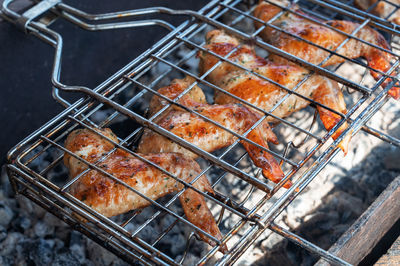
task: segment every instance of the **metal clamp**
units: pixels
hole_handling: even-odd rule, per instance
[[[60,1],[62,0],[44,0],[35,5],[23,13],[16,21],[16,26],[21,29],[26,33],[28,32],[27,25],[34,19],[48,11],[53,7],[62,2]]]

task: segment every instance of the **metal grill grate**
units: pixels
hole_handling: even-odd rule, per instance
[[[312,64],[276,48],[257,37],[266,26],[282,31],[279,27],[261,21],[252,15],[255,5],[249,1],[233,0],[218,1],[213,0],[199,12],[185,11],[176,11],[165,8],[156,8],[92,16],[55,0],[54,7],[46,6],[55,14],[87,29],[96,30],[153,25],[159,25],[169,29],[170,33],[152,47],[93,90],[77,86],[67,86],[59,82],[62,38],[44,24],[47,20],[26,19],[6,7],[12,1],[4,1],[3,16],[54,46],[56,51],[52,80],[54,85],[53,95],[67,109],[15,147],[9,154],[8,174],[15,190],[24,195],[129,262],[141,261],[146,264],[183,264],[188,253],[192,252],[196,236],[201,229],[190,223],[183,215],[176,202],[183,191],[156,201],[151,200],[151,206],[109,219],[98,213],[69,194],[70,186],[89,170],[70,180],[62,161],[64,153],[75,155],[64,147],[66,136],[76,128],[86,128],[98,134],[97,128],[110,127],[117,132],[119,142],[114,145],[145,161],[141,155],[133,152],[144,126],[168,138],[199,155],[203,174],[207,175],[217,193],[213,195],[202,192],[217,219],[223,234],[222,242],[215,239],[219,245],[227,243],[230,252],[223,255],[218,252],[218,246],[214,248],[203,246],[200,258],[196,263],[233,263],[268,228],[332,263],[347,264],[346,262],[276,224],[274,220],[280,213],[317,175],[321,170],[339,151],[338,144],[348,134],[355,134],[361,130],[399,147],[400,141],[365,124],[389,99],[387,93],[395,81],[384,88],[380,86],[399,64],[399,53],[394,42],[394,51],[388,51],[395,59],[390,70],[372,86],[365,85],[364,79],[354,80],[343,77],[336,72],[340,65],[333,68],[325,68]],[[259,54],[274,53],[293,61],[311,70],[292,90],[229,60],[229,55],[235,52],[240,46],[224,57],[203,48],[205,32],[217,28],[253,44]],[[192,89],[196,84],[206,91],[216,90],[231,96],[244,105],[254,108],[264,114],[244,135],[237,134],[201,114],[178,103],[179,98]],[[231,94],[206,80],[208,74],[222,62],[228,62],[280,87],[289,93],[270,110],[266,111]],[[171,105],[176,105],[226,130],[238,137],[235,142],[217,153],[211,154],[160,127],[154,122],[156,118],[162,116]],[[239,145],[240,140],[254,144],[246,135],[270,115],[280,122],[275,131],[292,131],[291,135],[279,137],[281,144],[265,150],[281,161],[285,177],[280,183],[274,184],[260,177],[259,170],[251,164],[247,154]],[[386,20],[351,7],[351,2],[344,2],[311,0],[299,3],[303,13],[297,13],[321,25],[320,21],[335,18],[357,21],[360,25],[343,44],[352,39],[374,46],[355,37],[355,33],[368,24],[392,35],[395,42],[400,34],[398,27]],[[326,76],[347,88],[348,111],[345,115],[300,94],[296,91],[314,72]],[[271,113],[292,94],[296,95],[310,102],[312,106],[301,112],[306,118],[304,124],[295,117],[280,118]],[[169,237],[180,224],[192,232],[186,239],[186,248],[177,256],[173,257],[162,250],[163,239]],[[195,81],[177,98],[172,101],[156,91],[167,84],[174,78],[180,78],[190,75]],[[177,27],[161,20],[110,22],[121,17],[134,17],[146,14],[188,15],[188,20]],[[315,124],[316,106],[321,106],[341,116],[341,122],[327,133]],[[219,63],[201,76],[189,66],[197,64],[196,57],[197,52],[209,53],[219,58]],[[150,98],[155,94],[170,103],[151,117],[146,117],[146,109]],[[371,69],[363,60],[346,58],[346,62],[364,69],[362,77],[368,76]],[[73,104],[61,97],[61,92],[80,92],[86,95]],[[332,143],[329,139],[345,120],[350,125],[339,138]],[[77,157],[91,169],[102,171],[99,164],[113,152],[109,151],[95,165]],[[189,184],[156,165],[146,161],[190,188],[200,175]],[[149,225],[159,224],[160,231],[149,237],[146,231]],[[294,185],[288,190],[281,188],[287,179],[293,179]],[[252,26],[255,20],[264,25],[256,31]],[[129,129],[117,130],[120,123],[129,125]],[[284,13],[294,11],[284,8],[272,21]],[[331,55],[343,56],[321,47]]]

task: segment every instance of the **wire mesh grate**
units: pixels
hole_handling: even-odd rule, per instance
[[[61,37],[37,22],[31,22],[28,27],[32,32],[56,47],[55,71],[53,72],[54,96],[68,108],[10,151],[8,168],[10,179],[16,191],[24,195],[129,262],[140,261],[145,264],[185,264],[195,253],[196,263],[234,263],[247,248],[268,228],[333,263],[342,264],[346,262],[274,223],[274,219],[316,177],[319,172],[339,151],[339,144],[345,137],[361,130],[399,147],[399,140],[364,123],[389,100],[387,93],[398,79],[393,74],[399,63],[396,39],[400,33],[395,25],[377,17],[354,11],[351,1],[342,2],[313,0],[288,3],[284,2],[265,1],[273,6],[282,8],[268,23],[253,16],[256,5],[249,0],[212,1],[199,12],[173,11],[164,8],[127,12],[132,16],[155,13],[188,15],[190,19],[176,27],[159,20],[146,21],[167,27],[172,31],[156,44],[93,90],[63,85],[59,81],[60,72],[57,65],[61,55]],[[334,50],[316,46],[330,54],[318,65],[312,64],[263,41],[260,36],[261,32],[269,28],[313,44],[277,26],[273,22],[288,12],[345,35],[346,39]],[[72,195],[71,188],[93,169],[115,182],[150,202],[149,207],[107,218]],[[176,193],[154,200],[101,168],[101,164],[117,150],[121,150],[157,169],[184,186]],[[198,155],[201,172],[188,182],[147,159],[143,154],[135,152],[145,129],[150,130],[165,137]],[[277,101],[270,110],[266,110],[233,94],[210,81],[210,74],[223,64],[229,64],[285,91],[286,95]],[[261,115],[246,131],[239,133],[193,108],[185,106],[179,100],[193,91],[197,85],[206,93],[207,101],[212,104],[214,91],[228,96],[247,108],[258,111]],[[173,108],[178,108],[236,137],[229,145],[212,153],[200,148],[157,124]],[[252,45],[259,56],[266,57],[274,53],[309,70],[298,83],[291,87],[282,84],[232,60],[231,56],[247,45]],[[176,200],[189,188],[204,196],[221,230],[222,239],[217,239],[189,221]],[[347,113],[340,112],[301,93],[299,88],[317,74],[330,78],[346,89]],[[83,128],[112,142],[114,147],[93,162],[85,160],[66,148],[64,143],[68,135],[77,128]],[[349,58],[338,52],[351,39],[390,54],[393,58],[390,70],[384,71],[370,67],[364,60]],[[240,143],[246,142],[273,156],[279,162],[285,177],[276,184],[264,178]],[[239,39],[239,45],[223,56],[207,48],[206,32],[219,28]],[[281,143],[266,148],[249,139],[249,132],[273,117],[275,130]],[[375,27],[387,34],[393,34],[393,50],[391,51],[359,38],[356,33],[368,26]],[[89,27],[81,21],[93,18],[80,11],[61,3],[50,9],[55,13],[81,26]],[[274,113],[293,94],[308,103],[309,107],[286,118]],[[171,99],[158,92],[160,88],[168,86],[172,80],[190,77],[192,82],[175,98]],[[340,122],[327,132],[316,118],[318,106],[341,117]],[[354,20],[360,24],[350,35],[322,22],[331,19]],[[63,163],[65,153],[87,166],[84,171],[71,179]],[[217,64],[199,75],[198,66],[200,53],[217,57]],[[193,185],[203,174],[207,176],[215,193],[202,192]],[[70,104],[59,95],[60,91],[83,92],[88,96]],[[362,74],[356,77],[346,77],[339,72],[346,63],[358,68]],[[160,97],[167,103],[154,113],[149,115],[149,103],[153,97]],[[323,63],[335,56],[345,58],[345,63],[323,68]],[[180,243],[175,253],[165,250],[167,239],[173,239]],[[99,132],[99,128],[110,128],[117,134],[117,142]],[[333,142],[329,139],[347,121],[348,127],[340,137]],[[208,246],[199,239],[200,232],[218,244],[214,247]],[[381,76],[376,82],[366,82],[372,69]],[[100,19],[114,19],[124,12],[104,15]],[[226,244],[229,251],[224,255],[217,250]],[[294,183],[288,190],[282,188],[289,179]],[[252,25],[257,22],[263,25],[257,29]],[[99,29],[113,28],[108,24],[103,28],[98,24]],[[295,4],[299,4],[299,9],[291,9]],[[128,22],[120,22],[120,26],[126,26]],[[387,80],[391,81],[385,86],[381,86]]]

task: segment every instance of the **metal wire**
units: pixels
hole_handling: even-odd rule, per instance
[[[87,30],[106,30],[115,28],[157,25],[167,28],[170,32],[154,45],[93,90],[79,86],[68,86],[60,83],[60,63],[62,55],[62,36],[32,17],[23,28],[53,46],[56,50],[52,78],[54,89],[53,94],[67,109],[24,140],[9,152],[7,166],[10,180],[16,192],[23,194],[129,262],[139,261],[147,263],[182,265],[189,254],[198,232],[206,235],[219,245],[203,252],[197,263],[201,264],[209,262],[218,251],[219,246],[227,244],[230,249],[216,263],[220,265],[234,263],[255,240],[268,228],[331,262],[347,266],[346,262],[302,238],[276,225],[272,222],[316,176],[319,172],[338,152],[338,144],[349,134],[356,134],[360,129],[373,136],[399,147],[400,140],[364,124],[388,101],[387,92],[399,80],[391,75],[400,63],[396,52],[386,50],[356,37],[355,34],[367,25],[374,26],[391,34],[400,35],[400,31],[391,22],[362,11],[358,11],[347,4],[329,0],[312,0],[314,12],[321,8],[328,9],[331,18],[340,15],[359,21],[360,25],[350,34],[342,32],[313,18],[286,7],[267,23],[251,15],[254,7],[245,9],[242,0],[212,1],[198,12],[188,11],[177,11],[166,8],[153,8],[93,15],[58,2],[46,10]],[[221,29],[270,53],[276,54],[307,68],[311,71],[291,89],[230,60],[231,56],[240,46],[223,57],[204,48],[205,42],[197,40],[210,28]],[[138,211],[126,215],[123,222],[117,223],[95,211],[68,193],[70,188],[92,168],[151,202],[152,213],[148,215],[131,232],[125,228],[145,213]],[[154,201],[97,166],[117,149],[124,150],[181,183],[185,187],[166,201]],[[243,134],[239,134],[203,115],[179,103],[179,99],[188,93],[196,85],[219,91],[264,115]],[[148,128],[166,137],[203,158],[201,174],[188,183],[128,148],[137,142],[144,128]],[[212,124],[236,137],[234,142],[217,155],[207,152],[164,129],[157,124],[157,118],[166,114],[171,106],[176,106]],[[226,91],[207,80],[208,75],[223,63],[228,63],[280,88],[288,93],[269,110],[264,110]],[[134,120],[136,125],[114,143],[115,148],[93,163],[86,161],[65,148],[62,143],[70,132],[77,128],[85,128],[108,139],[94,129],[113,126],[116,120]],[[213,207],[218,206],[219,212],[217,221],[223,228],[223,237],[220,241],[191,223],[173,208],[177,198],[188,188],[202,194]],[[353,96],[358,98],[345,115],[301,94],[297,90],[314,74],[324,75],[355,91]],[[333,51],[324,48],[283,30],[271,23],[286,12],[290,12],[342,34],[348,38]],[[272,113],[291,95],[298,96],[311,104],[328,110],[342,117],[340,122],[326,134],[315,130],[316,111],[308,128]],[[330,53],[319,65],[314,65],[258,39],[258,34],[267,26]],[[248,139],[247,135],[269,116],[279,121],[281,126],[305,135],[296,145],[291,138],[283,149],[267,149]],[[285,176],[279,184],[274,185],[260,177],[260,170],[242,170],[241,165],[249,161],[248,155],[240,149],[238,144],[240,140],[247,142],[274,156],[285,170]],[[361,61],[346,57],[336,52],[350,40],[355,40],[391,54],[397,59],[386,73],[372,68]],[[325,69],[321,65],[333,56],[337,56],[364,69],[364,77],[371,69],[382,76],[371,89],[364,86],[363,79],[358,83],[336,74],[334,69]],[[190,229],[184,250],[179,256],[173,257],[159,249],[163,242],[179,223]],[[61,185],[50,178],[62,163],[63,154],[69,154],[87,165],[87,170],[69,180],[65,176]],[[192,77],[195,81],[177,97],[171,100],[157,91],[171,75]],[[200,76],[184,66],[199,52],[209,53],[218,59],[218,64]],[[159,19],[135,20],[139,16],[149,14],[187,15],[189,19],[177,27]],[[168,104],[148,119],[144,111],[143,100],[155,96],[164,99]],[[142,235],[147,227],[171,216],[170,224],[149,241],[143,239]],[[196,189],[193,184],[202,174],[207,174],[216,192],[212,195]],[[278,192],[289,178],[295,183],[267,209],[263,209],[268,200]],[[60,97],[59,91],[74,92],[83,92],[86,96],[71,104]],[[9,0],[3,4],[2,12],[6,19],[14,23],[22,16],[8,9]],[[349,127],[331,144],[325,143],[346,120]],[[258,30],[250,32],[239,30],[242,24],[260,22],[264,25]],[[236,193],[225,187],[241,184],[246,188]],[[94,116],[104,110],[110,110],[109,114],[97,121]],[[153,70],[161,66],[168,68],[154,78]],[[289,150],[303,155],[295,162],[290,156]],[[387,87],[379,89],[380,85],[388,78],[392,80]],[[177,54],[183,49],[187,49],[184,57]],[[317,142],[306,150],[305,143]],[[263,195],[259,200],[251,200],[255,195]],[[121,17],[133,20],[120,22]],[[228,16],[234,17],[227,21],[222,18]],[[226,229],[225,221],[231,222]],[[43,167],[42,160],[48,161]],[[307,8],[300,6],[306,12]]]

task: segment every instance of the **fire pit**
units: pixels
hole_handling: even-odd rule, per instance
[[[169,34],[93,90],[79,86],[68,86],[60,83],[61,36],[43,24],[53,18],[46,16],[39,22],[21,17],[17,13],[4,9],[8,19],[54,46],[56,50],[53,72],[54,96],[66,109],[11,150],[8,157],[7,171],[14,190],[28,198],[47,211],[40,211],[24,198],[19,199],[20,210],[27,215],[18,215],[14,228],[20,227],[41,240],[21,240],[21,233],[4,233],[1,245],[19,249],[21,258],[28,256],[32,261],[47,263],[56,259],[84,263],[87,259],[84,246],[92,255],[88,259],[108,264],[113,258],[96,251],[97,247],[89,240],[69,231],[70,227],[79,231],[130,263],[182,264],[251,262],[258,259],[262,265],[265,259],[294,264],[299,261],[310,265],[320,257],[332,263],[347,264],[344,260],[326,251],[346,229],[369,205],[400,171],[394,160],[399,152],[386,144],[379,146],[378,139],[399,147],[399,105],[386,94],[396,81],[381,87],[384,78],[377,82],[369,75],[369,69],[362,60],[347,59],[345,63],[327,69],[308,63],[280,50],[256,37],[260,31],[254,29],[253,24],[256,19],[252,14],[255,6],[251,1],[228,0],[222,2],[213,0],[198,12],[172,10],[167,8],[157,8],[93,16],[57,1],[47,1],[35,7],[31,13],[49,12],[66,19],[82,27],[96,30],[147,25],[158,25],[169,30]],[[341,123],[327,133],[315,118],[316,103],[310,100],[314,105],[281,120],[273,129],[281,143],[266,150],[282,163],[285,178],[277,184],[264,180],[238,141],[223,150],[210,154],[162,129],[146,113],[150,98],[157,93],[158,88],[168,85],[172,79],[190,75],[206,93],[208,101],[212,102],[213,90],[224,91],[199,74],[197,53],[212,53],[203,47],[205,33],[213,29],[220,29],[254,45],[258,54],[276,53],[286,58],[300,63],[312,71],[337,81],[345,92],[348,113],[339,115],[349,126],[336,141],[329,140]],[[65,153],[72,154],[63,146],[67,135],[77,128],[94,129],[108,127],[116,133],[120,142],[117,146],[140,158],[134,151],[144,126],[163,135],[201,156],[198,161],[216,192],[214,195],[203,193],[224,237],[214,248],[198,240],[199,228],[187,221],[177,201],[178,194],[163,197],[142,210],[135,210],[109,219],[97,212],[70,194],[70,186],[79,179],[70,179],[62,160]],[[400,32],[387,21],[358,12],[351,7],[338,2],[313,0],[299,3],[301,8],[300,16],[313,15],[315,23],[333,18],[358,21],[361,28],[368,24],[393,37],[393,69],[384,74],[389,77],[398,65],[397,37]],[[189,19],[177,26],[158,19],[130,22],[113,22],[119,19],[139,16],[145,14],[185,15]],[[350,134],[354,135],[348,157],[337,156],[340,141]],[[82,92],[85,96],[73,103],[66,100],[64,94]],[[4,205],[5,225],[15,217],[10,207]],[[218,253],[218,246],[227,243],[227,254]],[[287,190],[281,187],[289,178],[295,183]],[[288,245],[288,239],[301,247],[299,251]],[[56,235],[59,230],[61,236],[49,242],[45,237]],[[70,226],[62,225],[50,213],[58,217]],[[13,254],[11,250],[3,249],[4,257]],[[62,240],[69,238],[68,253]],[[229,61],[228,57],[218,56],[220,62]],[[50,249],[57,250],[62,256],[54,256]],[[263,111],[264,118],[272,114],[267,111]],[[257,108],[244,101],[240,101],[244,105]],[[37,212],[34,219],[25,218]],[[95,170],[97,165],[85,163]],[[293,94],[295,90],[282,88]],[[295,11],[283,9],[282,13]],[[242,256],[246,249],[249,255]],[[249,142],[245,134],[242,139]],[[170,100],[169,105],[178,103]]]

